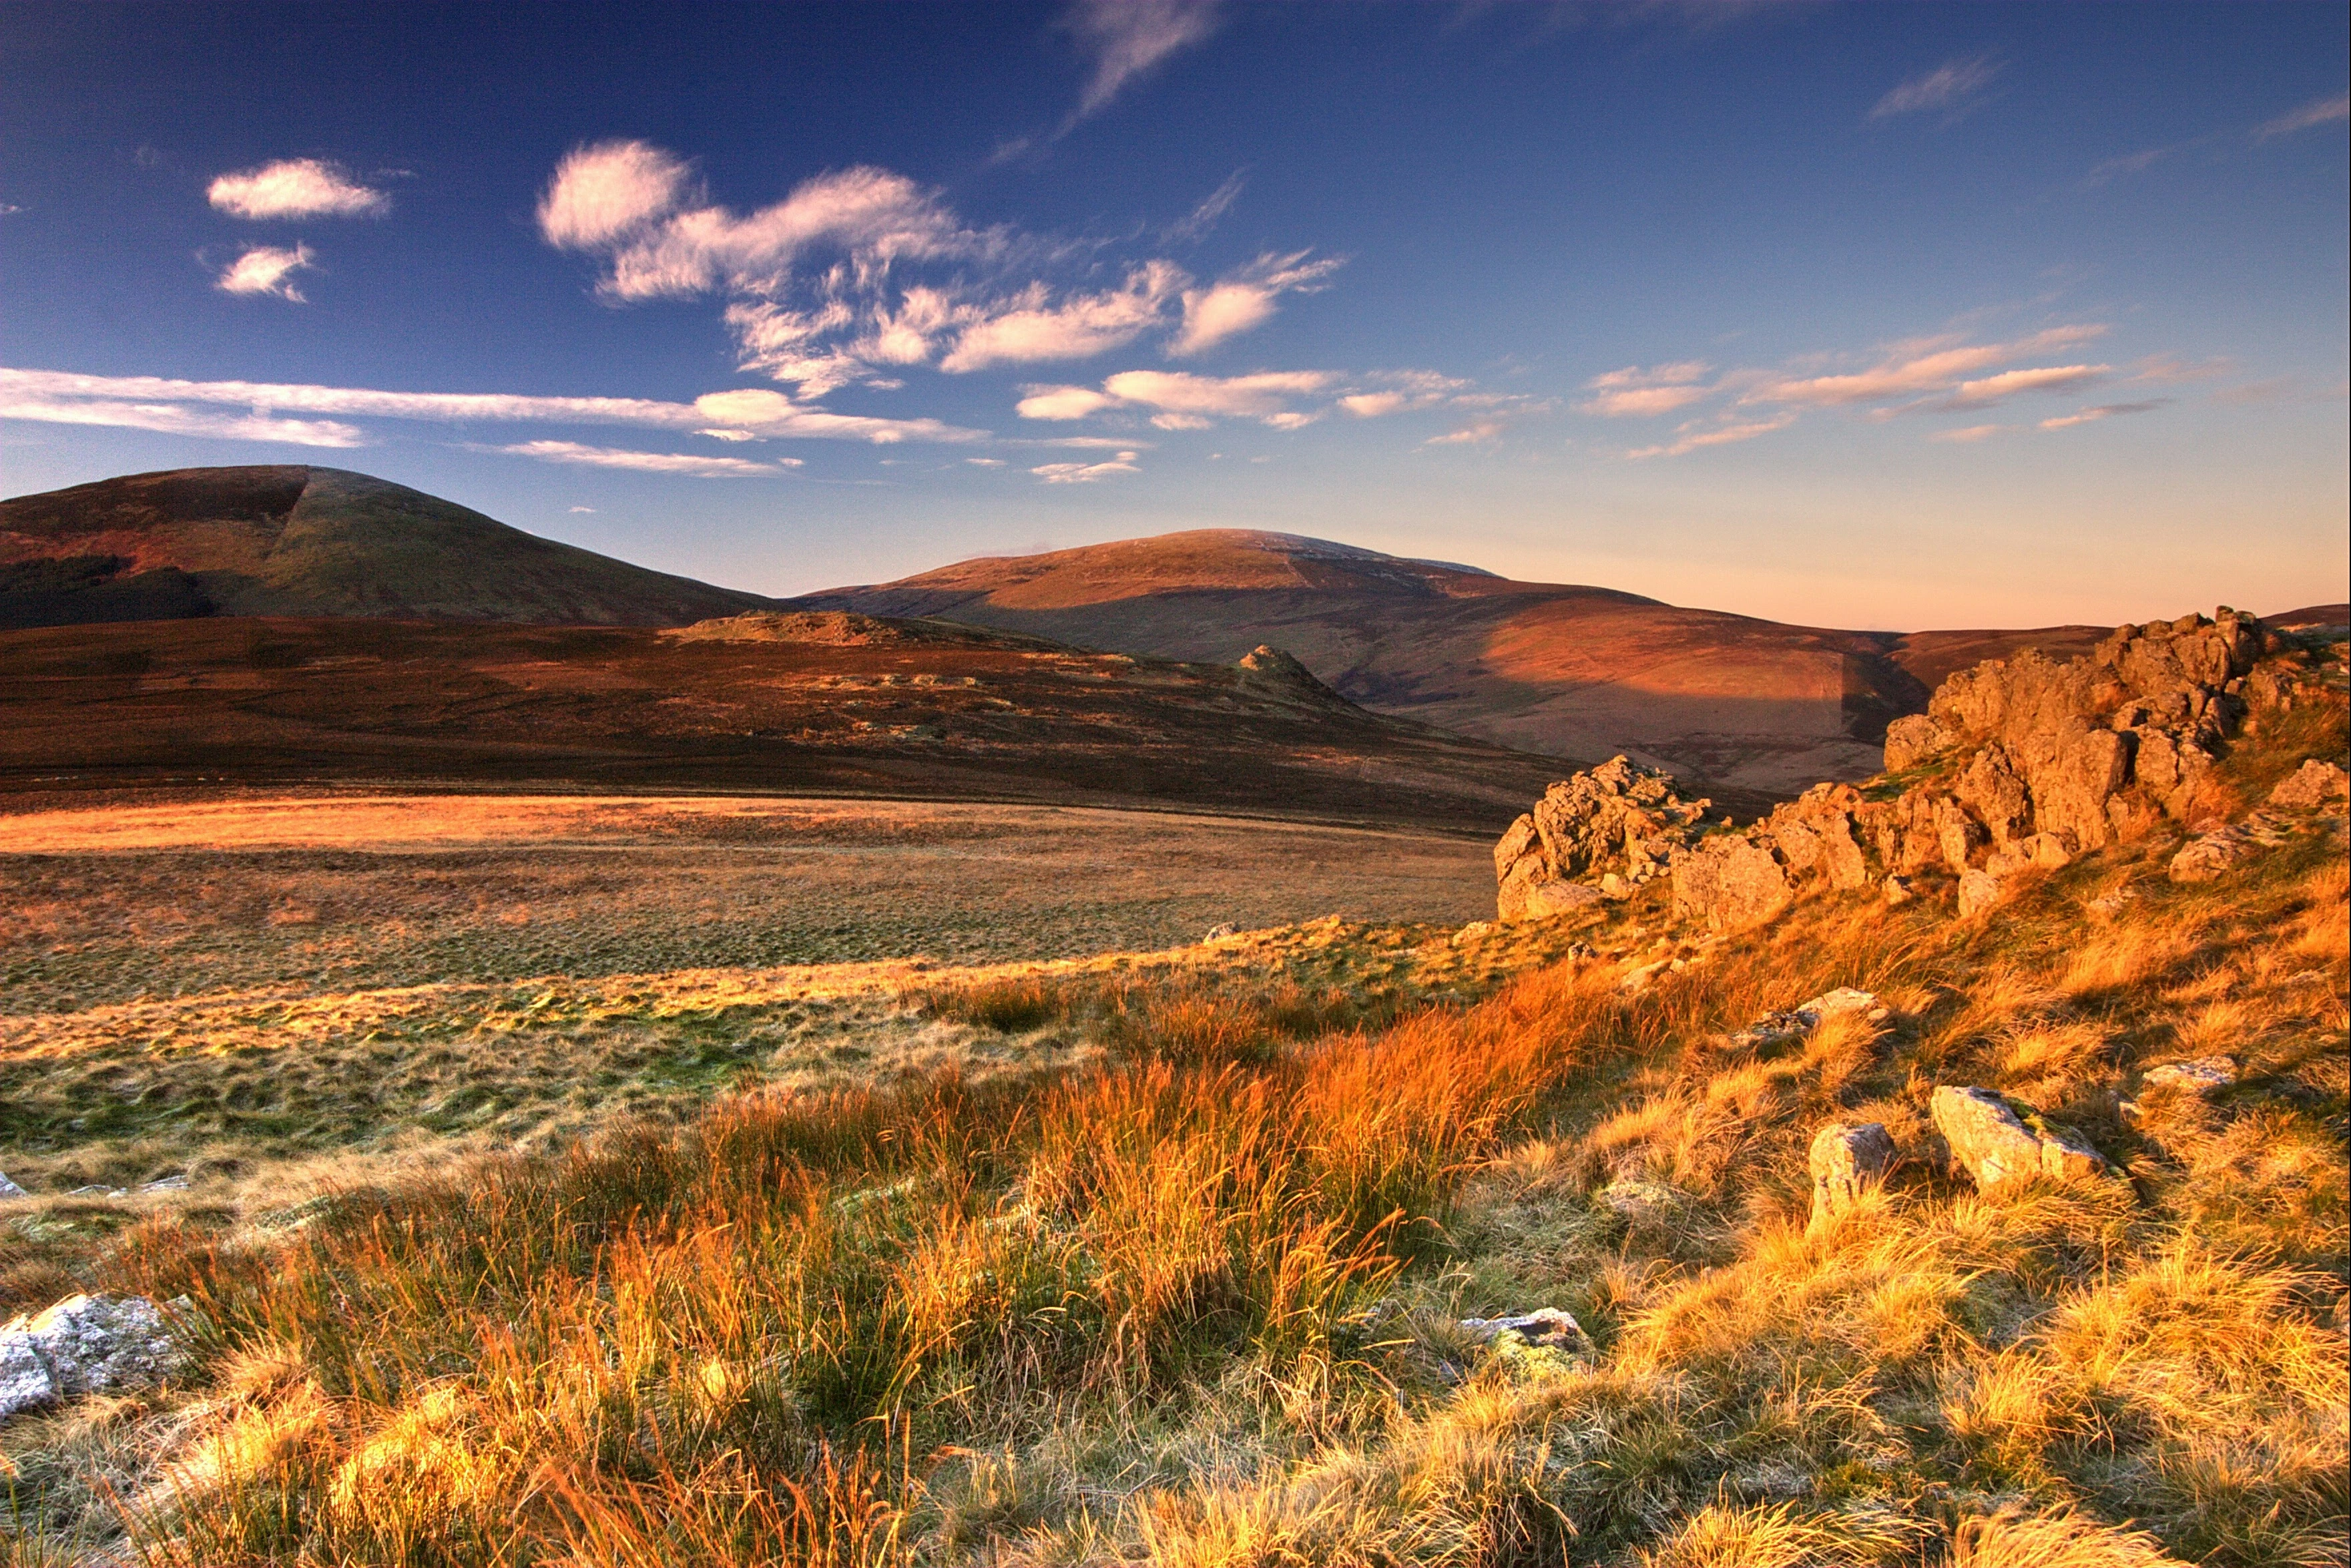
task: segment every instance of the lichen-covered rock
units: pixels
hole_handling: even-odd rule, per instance
[[[2293,775],[2278,784],[2268,796],[2271,804],[2290,809],[2317,809],[2351,795],[2351,775],[2338,763],[2311,758]]]
[[[27,1192],[4,1174],[0,1172],[0,1199],[26,1197]]]
[[[1958,1164],[1969,1173],[1980,1190],[1988,1191],[2042,1176],[2074,1181],[2099,1174],[2109,1168],[2103,1156],[2074,1130],[2052,1124],[2028,1126],[1998,1094],[1978,1087],[1938,1086],[1931,1097],[1931,1117]]]
[[[2257,812],[2241,822],[2225,825],[2191,839],[2173,855],[2168,866],[2169,879],[2177,883],[2194,883],[2212,881],[2260,856],[2264,851],[2285,842],[2292,835],[2290,820],[2273,812]]]
[[[2169,1088],[2198,1094],[2203,1094],[2233,1084],[2236,1076],[2234,1064],[2226,1058],[2215,1055],[2160,1064],[2147,1070],[2142,1078],[2142,1088],[2148,1090]]]
[[[1460,1328],[1480,1340],[1493,1340],[1506,1334],[1515,1335],[1529,1345],[1573,1351],[1589,1351],[1592,1343],[1577,1319],[1562,1309],[1544,1307],[1527,1313],[1486,1319],[1473,1317],[1460,1320]]]
[[[1813,1185],[1810,1224],[1817,1229],[1849,1210],[1865,1191],[1880,1184],[1894,1164],[1896,1151],[1889,1134],[1881,1123],[1852,1124],[1832,1123],[1820,1129],[1809,1148],[1809,1164]]]
[[[1770,922],[1793,902],[1794,890],[1771,852],[1741,835],[1717,834],[1677,853],[1672,862],[1674,904],[1678,917],[1703,919],[1712,930],[1725,934],[1740,933]]]
[[[172,1374],[183,1355],[158,1306],[144,1297],[84,1294],[61,1301],[37,1316],[19,1316],[0,1329],[0,1420],[82,1396],[124,1391],[152,1385]]]

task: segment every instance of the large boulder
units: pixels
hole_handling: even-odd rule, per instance
[[[1819,1129],[1809,1149],[1809,1164],[1813,1185],[1810,1226],[1819,1229],[1852,1208],[1864,1193],[1882,1183],[1896,1160],[1896,1146],[1883,1124],[1829,1124]]]
[[[2108,1168],[2105,1158],[2074,1131],[2051,1124],[2026,1124],[2000,1095],[1982,1088],[1939,1086],[1933,1092],[1930,1104],[1932,1120],[1959,1166],[1967,1171],[1980,1191],[1989,1192],[2043,1176],[2060,1180],[2076,1180],[2100,1174]]]
[[[172,1374],[183,1355],[159,1307],[144,1297],[83,1294],[63,1300],[36,1316],[20,1316],[0,1328],[0,1420],[89,1395],[126,1391],[152,1385]]]

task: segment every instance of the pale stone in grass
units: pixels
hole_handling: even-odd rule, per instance
[[[0,1173],[0,1199],[26,1197],[29,1196],[26,1191],[12,1180],[4,1173]]]
[[[1461,1329],[1480,1339],[1492,1340],[1505,1333],[1515,1333],[1530,1345],[1561,1349],[1588,1348],[1590,1341],[1575,1317],[1562,1309],[1544,1307],[1525,1314],[1488,1319],[1468,1318],[1460,1321]]]
[[[2142,1084],[2148,1089],[2168,1087],[2200,1094],[2229,1086],[2235,1082],[2235,1067],[2226,1057],[2209,1056],[2200,1058],[2166,1063],[2150,1068],[2143,1074]]]
[[[2351,788],[2351,777],[2340,764],[2312,758],[2304,761],[2299,770],[2274,787],[2269,798],[2271,804],[2295,809],[2315,809],[2332,800],[2344,799]]]
[[[1849,1210],[1864,1192],[1880,1184],[1896,1159],[1896,1147],[1885,1126],[1876,1123],[1852,1124],[1831,1123],[1819,1129],[1809,1149],[1809,1166],[1813,1183],[1811,1222],[1816,1228]]]
[[[0,1420],[81,1396],[127,1391],[152,1385],[170,1375],[180,1364],[182,1354],[159,1308],[144,1297],[83,1294],[63,1300],[36,1316],[19,1316],[0,1329]]]
[[[2083,1179],[2108,1169],[2105,1159],[2073,1130],[2047,1124],[2038,1129],[2027,1125],[1998,1094],[1978,1087],[1938,1086],[1931,1098],[1931,1119],[1957,1160],[1981,1190],[1987,1191],[2042,1176],[2063,1180]]]

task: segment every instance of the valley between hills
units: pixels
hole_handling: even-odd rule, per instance
[[[138,476],[0,506],[0,1520],[5,1563],[1511,1564],[2279,1568],[2344,1561],[2351,1284],[2351,907],[2344,784],[2351,713],[2342,606],[2107,627],[1886,634],[1797,628],[1270,534],[1199,533],[998,561],[780,602],[586,556],[365,476],[295,466]]]

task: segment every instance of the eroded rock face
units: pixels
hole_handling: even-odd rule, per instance
[[[2238,695],[2263,644],[2259,622],[2224,609],[2216,615],[2118,628],[2085,657],[2057,664],[2032,652],[1951,675],[1934,695],[1928,714],[1899,720],[1887,731],[1887,773],[1927,768],[1928,777],[1890,799],[1869,799],[1852,787],[1822,785],[1738,835],[1742,849],[1717,835],[1676,853],[1677,910],[1724,932],[1749,929],[1808,891],[1890,885],[1912,894],[1908,879],[1940,871],[1957,879],[1959,914],[1972,918],[1999,905],[2022,873],[2061,868],[2077,855],[2196,810],[2200,779],[2245,706]]]
[[[1671,776],[1619,758],[1552,785],[1531,811],[1514,821],[1495,848],[1498,917],[1506,921],[1539,918],[1579,907],[1604,896],[1602,887],[1626,892],[1664,871],[1670,856],[1703,819],[1710,802],[1680,799]]]
[[[1713,931],[1728,935],[1752,929],[1775,918],[1793,902],[1796,892],[1771,849],[1740,834],[1717,834],[1676,855],[1672,867],[1675,912],[1680,917],[1703,919]]]
[[[1810,1225],[1818,1229],[1849,1210],[1865,1192],[1880,1184],[1895,1162],[1896,1150],[1891,1137],[1881,1123],[1853,1124],[1833,1123],[1822,1127],[1810,1146],[1809,1162],[1813,1186]]]
[[[1980,1190],[1988,1192],[2043,1176],[2074,1181],[2103,1173],[2109,1167],[2102,1155],[2074,1131],[2052,1124],[2028,1126],[1998,1094],[1978,1087],[1939,1086],[1931,1097],[1932,1122],[1949,1147],[1954,1160],[1969,1173]]]
[[[150,1386],[168,1376],[180,1364],[182,1354],[159,1308],[145,1297],[78,1294],[57,1303],[37,1316],[19,1316],[0,1329],[0,1420],[81,1396]]]

